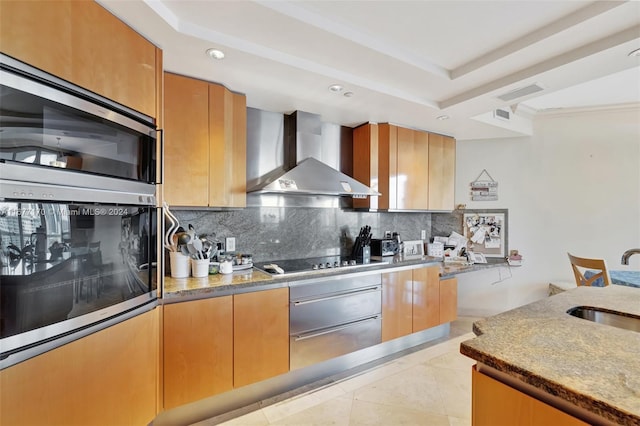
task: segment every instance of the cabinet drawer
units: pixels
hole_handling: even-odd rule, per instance
[[[297,335],[291,335],[290,340],[290,370],[297,369],[372,346],[381,342],[381,315],[376,316],[337,326]]]

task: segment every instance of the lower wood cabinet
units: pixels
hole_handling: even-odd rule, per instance
[[[238,387],[264,380],[289,371],[289,288],[284,288],[234,295],[234,312],[233,319],[234,341],[234,358],[233,379],[234,387]]]
[[[163,330],[164,409],[169,409],[276,376],[289,371],[289,301],[288,288],[274,289],[164,305]]]
[[[226,296],[200,300],[165,305],[163,319],[164,408],[168,409],[233,389],[233,296]]]
[[[0,425],[149,425],[158,413],[157,399],[158,372],[158,308],[0,371]]]
[[[439,287],[439,297],[440,319],[440,323],[445,323],[453,321],[457,319],[457,278],[453,277],[445,279],[441,279]]]
[[[440,266],[430,266],[420,268],[386,273],[382,274],[382,340],[387,341],[452,321],[457,318],[457,282],[455,278],[440,280],[439,274]]]
[[[441,324],[440,317],[439,276],[440,266],[434,266],[413,269],[413,332],[421,331]]]
[[[472,426],[481,426],[512,425],[542,426],[557,425],[569,426],[589,424],[574,417],[501,382],[477,371],[475,365],[472,369]]]
[[[413,274],[412,270],[403,270],[398,272],[382,273],[382,341],[387,341],[413,333]]]

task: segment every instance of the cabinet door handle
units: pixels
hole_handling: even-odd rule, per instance
[[[296,306],[299,306],[309,304],[330,300],[351,296],[364,294],[373,293],[381,291],[381,286],[376,286],[374,287],[366,288],[348,292],[344,292],[339,294],[318,298],[311,299],[307,300],[295,301],[292,303]]]

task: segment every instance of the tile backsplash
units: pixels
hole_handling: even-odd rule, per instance
[[[349,255],[354,241],[361,227],[367,225],[371,226],[374,238],[381,238],[386,230],[398,232],[403,240],[420,240],[421,230],[426,230],[428,239],[433,235],[447,235],[453,230],[460,232],[462,226],[460,215],[440,213],[362,212],[344,210],[337,208],[268,207],[248,207],[240,210],[219,211],[201,210],[173,210],[185,230],[189,224],[193,225],[198,234],[206,234],[209,238],[224,241],[226,237],[236,237],[236,251],[252,254],[255,261],[268,261],[272,260],[335,255]]]

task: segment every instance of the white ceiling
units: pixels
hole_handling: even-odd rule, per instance
[[[278,112],[302,110],[321,114],[326,121],[352,126],[367,122],[386,122],[448,134],[460,139],[521,136],[531,133],[530,119],[537,111],[558,108],[595,107],[640,103],[640,57],[627,56],[630,51],[640,48],[640,1],[550,1],[503,0],[437,1],[368,0],[351,1],[305,0],[292,1],[276,0],[97,0],[101,4],[163,50],[165,70],[224,84],[233,90],[247,94],[247,106]],[[496,96],[536,83],[545,90],[504,103]],[[513,111],[509,123],[491,116],[496,107]],[[204,52],[215,46],[226,53],[225,60],[213,61]],[[353,97],[328,91],[331,84],[341,84]],[[452,118],[438,121],[442,114]]]

